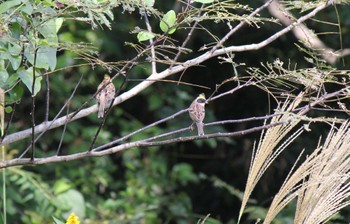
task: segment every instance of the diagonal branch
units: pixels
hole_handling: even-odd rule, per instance
[[[345,49],[337,51],[327,46],[322,40],[317,37],[313,31],[309,29],[305,24],[300,24],[292,29],[292,33],[302,42],[309,48],[317,50],[328,63],[333,64],[340,58],[350,54],[350,49]],[[290,14],[281,3],[277,0],[271,3],[268,7],[268,9],[272,16],[273,16],[280,20],[283,25],[288,26],[292,24],[293,22],[292,18],[294,18],[292,14]]]

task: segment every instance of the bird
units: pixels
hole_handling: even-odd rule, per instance
[[[196,124],[198,133],[199,136],[204,135],[204,131],[203,129],[204,125],[203,121],[205,117],[205,108],[206,100],[205,95],[206,94],[202,93],[192,102],[189,108],[189,114],[193,122]],[[191,126],[192,127],[193,123]]]
[[[111,79],[109,75],[105,73],[103,81],[100,83],[97,89],[97,91],[99,91],[96,96],[96,98],[98,102],[98,118],[103,118],[104,116],[105,109],[109,107],[115,96],[115,87],[113,83],[109,81],[111,80]]]

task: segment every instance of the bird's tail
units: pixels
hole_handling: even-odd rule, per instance
[[[203,127],[204,129],[204,123],[203,122],[199,122],[197,123],[196,123],[198,134],[199,136],[204,135],[205,135],[204,131]]]
[[[105,106],[105,102],[101,102],[99,103],[98,112],[98,118],[103,118],[104,114]]]

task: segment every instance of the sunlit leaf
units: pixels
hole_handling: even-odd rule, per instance
[[[70,189],[71,187],[72,189],[72,185],[65,180],[61,179],[59,179],[55,184],[53,189],[55,194],[59,194],[64,192]]]
[[[23,5],[20,9],[20,11],[21,11],[29,15],[31,15],[33,12],[33,8],[31,4],[29,3],[31,2],[27,2],[27,3]]]
[[[34,88],[34,93],[32,93],[33,77],[33,67],[31,67],[26,70],[22,69],[19,69],[17,72],[19,76],[22,81],[27,87],[30,92],[34,95],[35,95],[39,92],[41,87],[41,83],[42,77],[41,77],[39,72],[37,70],[36,72],[36,76]]]
[[[30,63],[34,66],[34,64],[35,64],[36,68],[41,68],[54,70],[56,66],[57,60],[56,55],[57,49],[56,47],[44,46],[40,46],[37,51],[37,53],[36,62],[34,63],[34,54],[35,50],[32,47],[28,46],[25,50],[25,56]]]
[[[10,54],[9,60],[11,63],[13,69],[16,70],[18,69],[21,63],[22,59],[21,55],[22,47],[20,45],[16,44],[9,44],[8,50]]]
[[[174,10],[170,10],[164,15],[160,23],[160,27],[163,32],[168,32],[166,33],[171,34],[175,32],[177,28],[173,27],[176,21],[176,14]]]
[[[64,21],[64,19],[62,18],[56,18],[55,20],[56,34],[58,32],[62,25]]]
[[[57,32],[60,27],[62,24],[62,19],[61,19],[57,21],[57,19],[50,19],[38,27],[39,32],[50,42],[57,43],[58,41]]]
[[[11,113],[13,110],[14,109],[10,106],[6,106],[8,107],[5,107],[5,112],[7,113]]]
[[[145,31],[142,31],[138,33],[137,37],[139,42],[144,41],[146,41],[150,39],[155,37],[155,35],[153,33]]]
[[[21,97],[22,98],[24,91],[24,90],[21,85],[16,85],[14,88],[13,87],[9,93],[9,97],[6,98],[6,102],[16,102],[20,101]]]
[[[4,61],[2,60],[0,60],[0,87],[3,88],[4,88],[6,81],[7,80],[9,76],[4,64]]]
[[[57,203],[68,206],[70,209],[65,212],[64,216],[68,217],[71,212],[77,213],[76,214],[77,216],[82,218],[85,217],[85,201],[83,195],[78,191],[74,189],[71,189],[61,194],[57,197]]]
[[[10,1],[6,1],[1,4],[0,5],[0,14],[1,14],[7,11],[11,8],[15,6],[20,4],[22,2],[19,0],[14,0]]]

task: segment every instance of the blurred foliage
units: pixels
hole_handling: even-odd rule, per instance
[[[91,158],[66,163],[6,169],[8,223],[50,223],[54,220],[66,220],[73,211],[83,223],[196,223],[201,220],[205,223],[235,223],[237,216],[250,162],[252,144],[259,134],[231,139],[211,139],[151,148],[136,148],[100,158]],[[94,93],[105,72],[109,72],[119,66],[112,63],[98,64],[97,59],[109,62],[132,59],[138,52],[132,46],[147,44],[146,40],[165,32],[172,33],[172,38],[182,40],[186,38],[187,23],[200,20],[191,12],[177,25],[173,13],[179,13],[180,3],[175,1],[69,0],[52,0],[38,1],[14,0],[2,2],[0,6],[0,87],[7,90],[7,105],[16,110],[9,132],[12,133],[30,126],[30,99],[33,83],[38,107],[36,113],[38,123],[43,121],[45,110],[45,77],[49,76],[51,97],[49,117],[53,118],[61,108],[83,74],[83,79],[66,113],[76,110]],[[193,98],[204,89],[170,83],[156,83],[133,98],[114,108],[98,138],[97,144],[106,143],[189,106]],[[301,67],[313,66],[313,61],[302,58],[310,56],[290,41],[292,37],[290,33],[261,50],[236,54],[233,58],[238,67],[221,63],[216,59],[209,60],[196,69],[190,68],[184,73],[170,78],[209,87],[205,92],[208,96],[218,83],[237,74],[242,75],[247,68],[264,68],[262,63],[271,62],[278,58],[289,60]],[[317,142],[319,134],[324,134],[321,126],[316,136],[309,136],[292,146],[297,150],[285,152],[259,184],[246,212],[247,224],[263,218],[272,197],[283,181],[301,148]],[[268,102],[266,94],[257,88],[248,88],[231,96],[218,100],[207,106],[206,121],[240,118],[267,114],[272,107]],[[87,150],[99,124],[98,116],[92,115],[68,124],[62,143],[61,154],[69,154]],[[212,36],[200,29],[194,33],[188,47],[195,52],[182,55],[181,60],[193,57],[201,47],[214,37],[222,37],[228,29],[225,21],[208,6],[207,11],[212,16],[209,21],[214,21],[211,31]],[[250,24],[266,23],[263,29],[258,30],[248,25],[226,43],[232,45],[257,42],[281,28],[272,20],[264,17],[260,18]],[[43,157],[56,153],[64,127],[46,133],[37,146],[37,157]],[[134,137],[133,140],[188,126],[191,122],[189,116],[185,115],[160,126],[152,128]],[[129,90],[152,72],[149,64],[141,64],[131,69],[132,76],[121,91]],[[228,12],[230,21],[234,24],[244,18],[242,14],[250,12],[264,1],[253,1],[245,8],[246,1],[239,1],[234,9]],[[350,17],[345,7],[339,6],[339,22],[344,36],[349,36]],[[216,131],[232,131],[255,126],[257,121],[249,124],[229,125],[205,129],[208,133]],[[11,156],[18,155],[30,144],[30,139],[8,145],[7,153]],[[288,207],[277,219],[275,223],[292,223],[293,210]],[[317,16],[326,18],[334,23],[338,22],[333,9],[329,9]],[[320,24],[315,21],[309,21],[310,28],[321,31],[328,30],[327,24]],[[153,33],[146,33],[143,15],[149,15]],[[331,44],[339,36],[325,35],[324,41]],[[350,38],[343,38],[343,46],[350,46]],[[117,78],[114,83],[116,87],[121,86],[123,79]],[[338,66],[348,68],[346,59]],[[337,220],[344,220],[345,215],[338,215]],[[228,84],[221,91],[233,88]],[[219,12],[225,12],[226,8],[222,5]],[[37,77],[33,79],[33,68]],[[196,0],[205,3],[212,1]],[[36,61],[33,56],[37,52]]]

